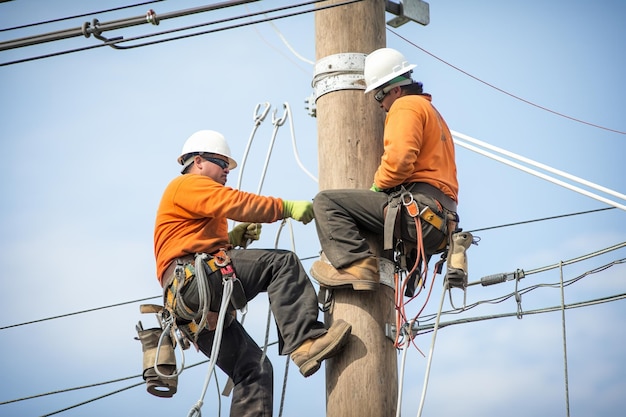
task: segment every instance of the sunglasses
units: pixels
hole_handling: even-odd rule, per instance
[[[378,102],[382,102],[384,98],[388,95],[389,91],[385,91],[385,89],[381,89],[374,95],[374,99]]]
[[[209,162],[210,162],[217,165],[223,170],[229,167],[229,162],[219,158],[206,157],[202,156],[202,158]]]

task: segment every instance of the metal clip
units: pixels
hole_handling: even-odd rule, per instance
[[[321,306],[319,311],[327,312],[332,315],[332,309],[334,302],[333,292],[331,289],[324,287],[320,287],[318,294],[318,302]]]
[[[159,20],[156,13],[153,9],[149,9],[146,14],[146,22],[151,24],[154,25],[159,25]]]
[[[226,252],[226,251],[222,249],[220,250],[212,256],[215,260],[215,264],[219,267],[222,268],[229,264],[230,262],[230,258]]]
[[[406,192],[401,195],[402,200],[402,204],[406,207],[407,211],[411,217],[417,217],[420,213],[419,214],[419,209],[417,203],[414,199],[412,194],[410,192]]]
[[[523,316],[523,311],[521,303],[521,295],[518,291],[518,285],[520,277],[520,275],[516,273],[515,276],[515,298],[517,305],[517,318],[522,320]]]

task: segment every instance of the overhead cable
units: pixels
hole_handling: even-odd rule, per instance
[[[518,316],[516,311],[511,313],[506,313],[482,316],[472,317],[442,322],[437,325],[439,329],[450,326],[488,320]],[[618,301],[626,299],[626,293],[621,293],[615,295],[567,304],[564,307],[566,310],[591,306],[597,305],[610,302]],[[563,307],[560,305],[531,310],[527,310],[523,313],[526,315],[540,314],[560,311]],[[435,324],[426,324],[417,326],[413,330],[418,332],[433,331]]]
[[[582,179],[564,172],[533,161],[529,159],[504,150],[455,131],[451,131],[455,144],[513,167],[578,193],[605,203],[612,206],[626,211],[626,195]],[[617,202],[589,191],[550,176],[546,174],[511,161],[504,158],[491,152],[483,150],[476,146],[463,142],[465,140],[473,143],[501,153],[505,155],[564,177],[579,183],[622,199],[624,203]]]
[[[87,21],[82,27],[57,31],[41,35],[36,35],[8,41],[0,42],[0,51],[8,50],[17,48],[82,36],[88,37],[92,34],[99,34],[106,31],[130,27],[149,23],[153,23],[147,17],[147,15],[140,16],[106,22],[98,22],[97,26],[91,26]],[[160,14],[158,16],[158,21],[211,11],[252,2],[260,0],[231,0],[231,1],[219,3],[178,11]]]
[[[0,330],[3,330],[11,328],[52,320],[90,312],[92,312],[104,309],[126,305],[155,299],[163,297],[161,295],[123,302],[110,305],[93,308],[76,312],[59,315],[36,320],[21,323],[0,327]]]
[[[473,233],[489,230],[531,223],[536,222],[558,219],[573,216],[592,213],[609,210],[614,210],[616,207],[605,207],[603,208],[590,210],[572,213],[530,220],[516,222],[502,225],[486,227],[476,229],[468,230],[468,232]]]
[[[470,286],[479,284],[486,286],[500,283],[524,277],[530,275],[558,268],[561,264],[561,262],[555,264],[534,269],[529,271],[519,270],[515,272],[496,274],[484,277],[477,281],[470,282],[466,285]],[[574,258],[563,262],[563,265],[567,265],[572,264],[611,252],[612,251],[620,249],[626,246],[626,241],[613,246]]]
[[[465,71],[460,68],[449,63],[421,47],[387,27],[387,30],[398,37],[425,53],[448,66],[485,85],[500,92],[525,103],[540,109],[570,120],[597,128],[624,135],[626,135],[626,131],[622,131],[605,127],[566,115],[539,105],[528,100],[524,99],[509,92],[493,85]]]
[[[153,0],[140,3],[124,6],[102,10],[93,12],[80,14],[61,18],[52,19],[44,21],[22,25],[6,28],[0,28],[0,32],[2,32],[32,27],[47,24],[59,22],[68,20],[78,18],[89,16],[96,14],[100,14],[113,12],[126,9],[150,4],[164,1],[166,0]]]
[[[248,16],[242,16],[235,18],[224,19],[220,21],[215,21],[193,26],[165,31],[148,35],[138,36],[130,38],[114,38],[106,40],[99,44],[52,53],[1,63],[0,67],[68,54],[108,46],[118,49],[129,49],[141,47],[183,39],[251,25],[295,16],[318,11],[347,5],[363,1],[364,0],[348,0],[344,2],[286,14],[280,16],[242,23],[205,31],[168,38],[125,47],[118,44],[147,38],[184,30],[188,30],[194,27],[211,25],[217,23],[243,18]],[[275,10],[280,10],[309,4],[318,3],[318,0],[282,8]],[[259,14],[268,13],[269,11],[254,13]]]

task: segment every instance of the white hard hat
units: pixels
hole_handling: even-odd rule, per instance
[[[186,141],[183,146],[181,154],[177,160],[179,164],[183,165],[182,172],[190,165],[193,160],[191,157],[187,158],[186,157],[191,154],[205,153],[216,154],[226,157],[229,162],[229,169],[234,169],[237,165],[236,161],[232,159],[230,149],[223,135],[218,132],[210,130],[201,130],[190,136]]]
[[[403,55],[399,52],[390,48],[382,48],[374,51],[366,57],[364,67],[364,75],[366,86],[365,94],[384,85],[395,78],[404,74],[412,70],[416,65],[408,63]],[[406,81],[404,84],[408,84]]]

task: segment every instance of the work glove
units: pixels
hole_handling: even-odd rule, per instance
[[[311,202],[307,201],[291,201],[283,200],[283,218],[292,218],[305,224],[309,223],[310,221],[314,219],[314,215],[313,206]]]
[[[371,191],[380,192],[383,190],[381,189],[374,183],[373,183],[370,189]]]
[[[229,242],[234,246],[239,246],[243,248],[246,248],[250,241],[259,240],[261,231],[261,224],[244,222],[237,225],[228,233],[229,238]]]

